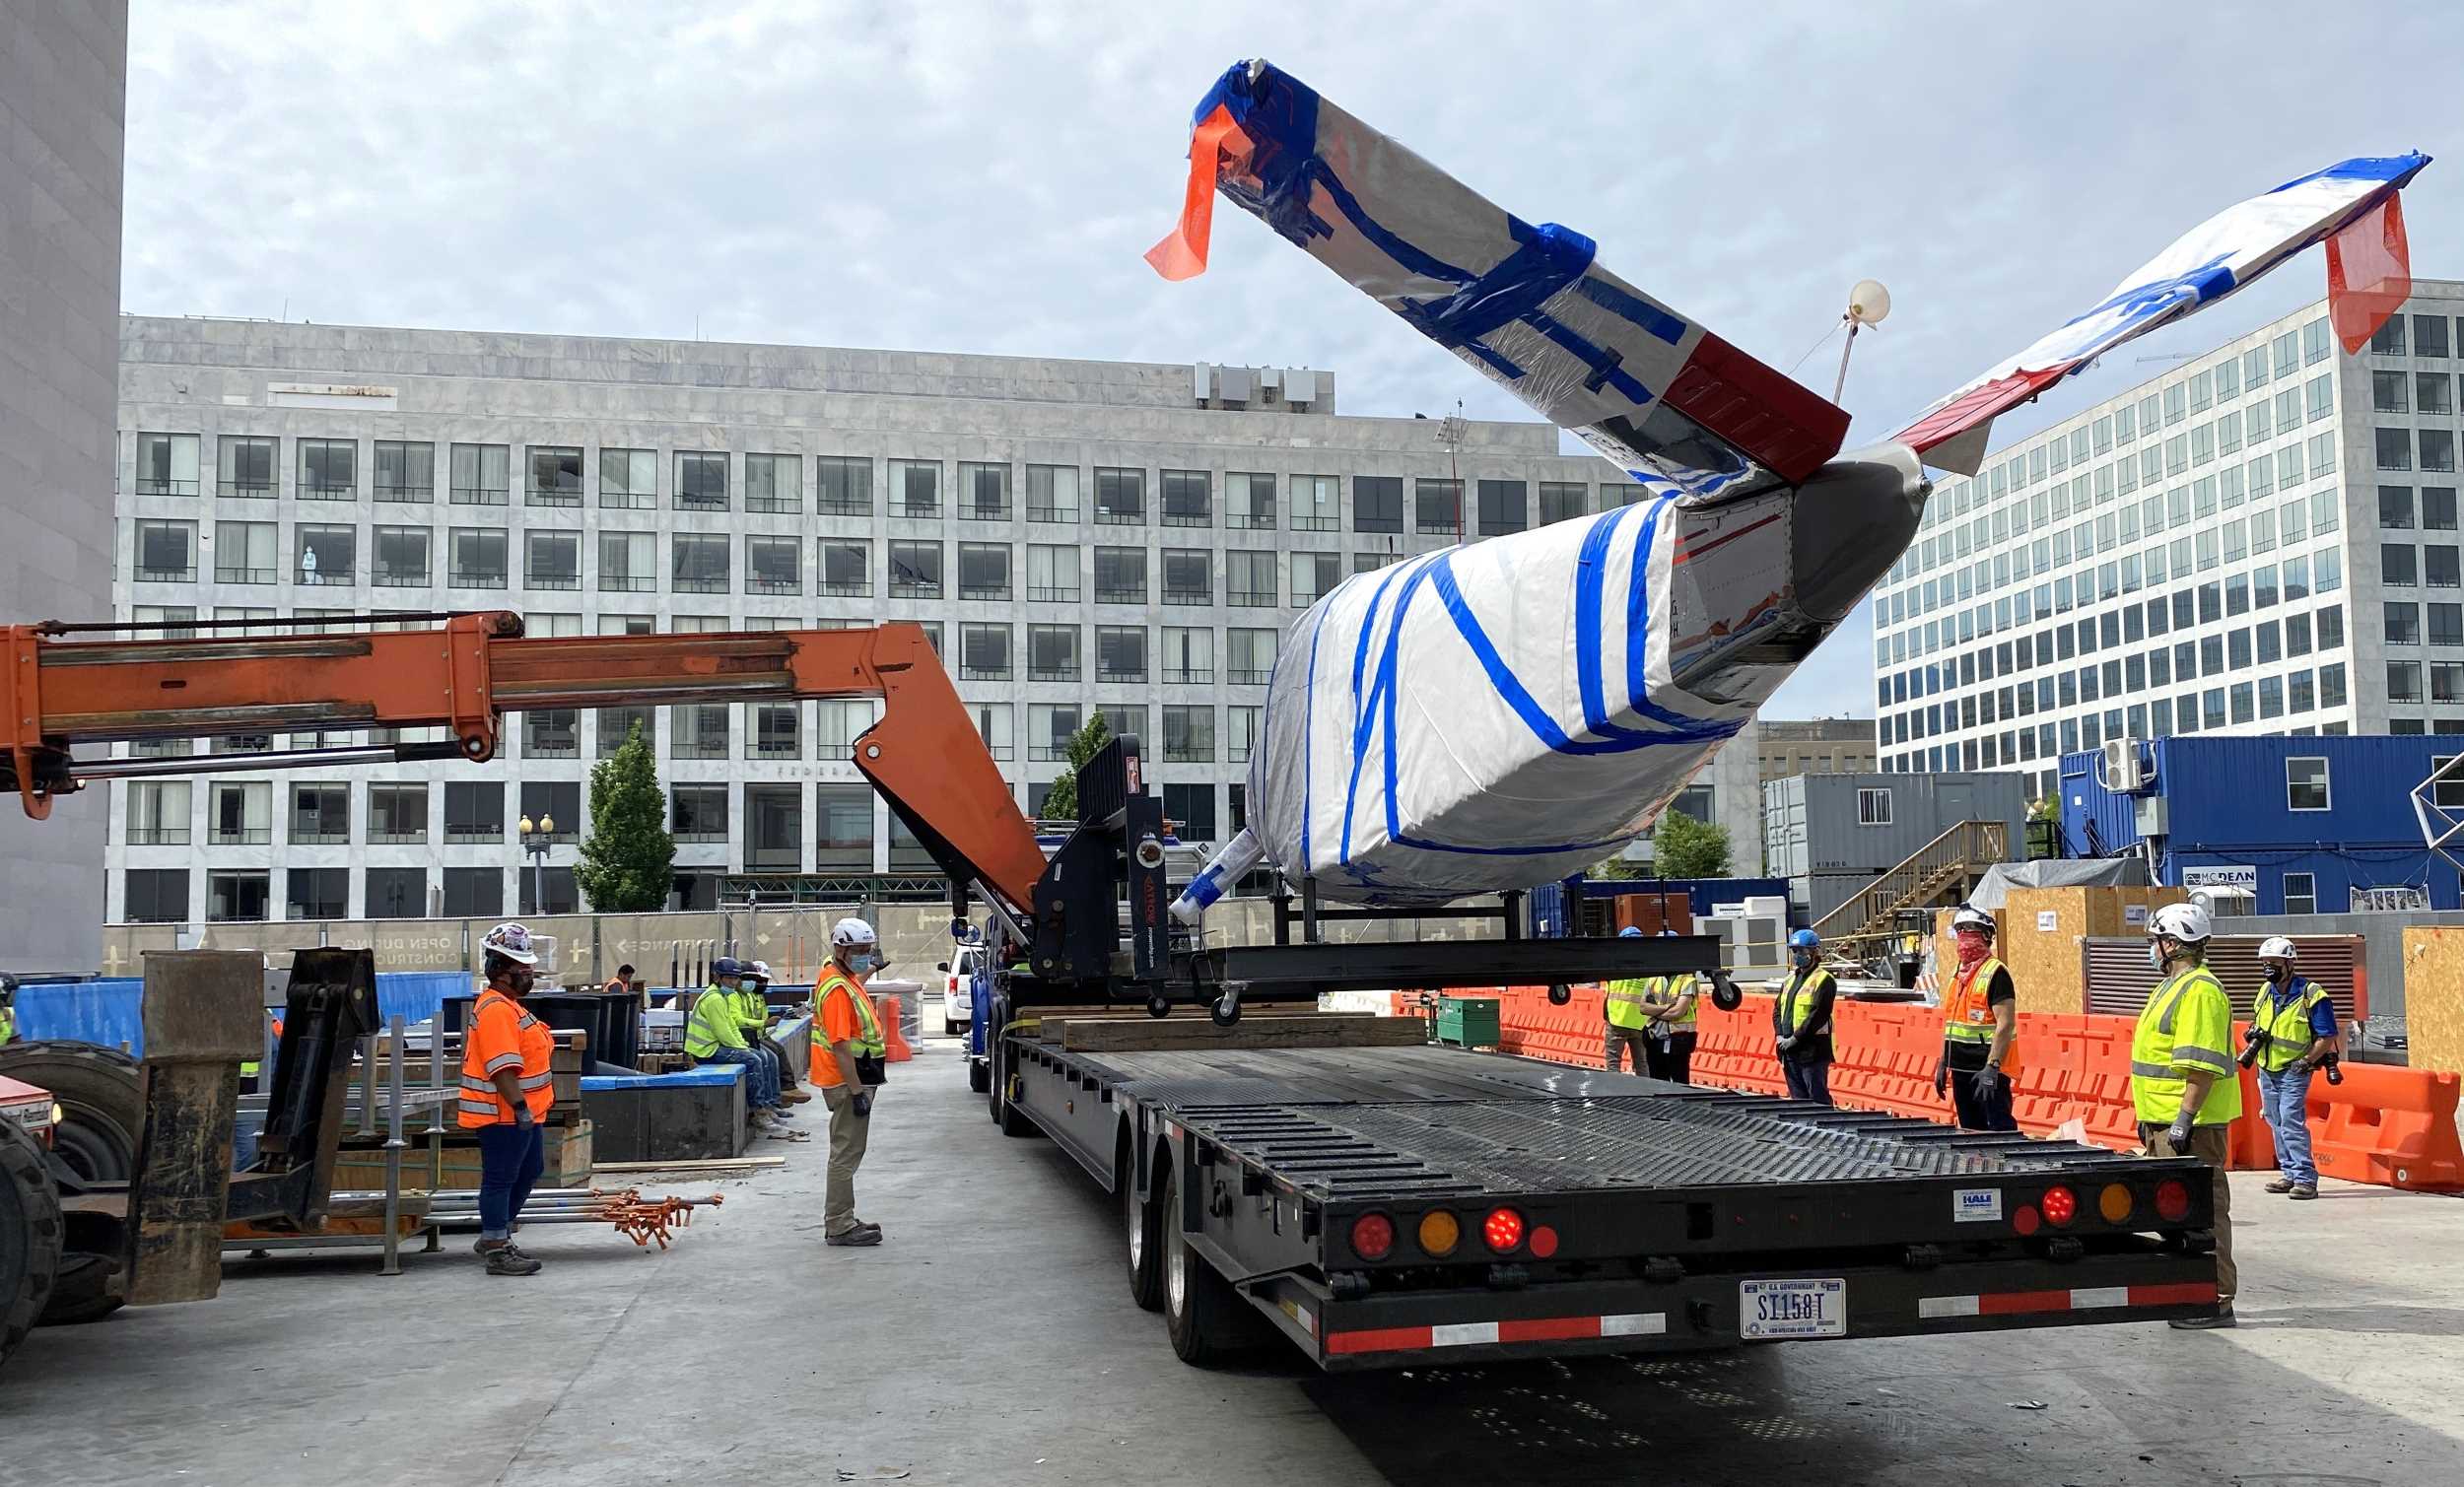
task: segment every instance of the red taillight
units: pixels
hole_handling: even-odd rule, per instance
[[[1529,1241],[1531,1252],[1534,1256],[1544,1259],[1553,1256],[1559,1247],[1559,1236],[1551,1226],[1541,1225],[1531,1230]]]
[[[2078,1215],[2078,1198],[2069,1187],[2057,1185],[2046,1190],[2041,1196],[2040,1205],[2044,1219],[2058,1227],[2068,1227]]]
[[[2014,1230],[2021,1237],[2031,1236],[2038,1230],[2041,1221],[2037,1209],[2032,1205],[2022,1203],[2014,1212],[2011,1220]]]
[[[1483,1224],[1483,1240],[1493,1251],[1501,1253],[1510,1252],[1522,1244],[1525,1234],[1525,1224],[1522,1214],[1511,1208],[1501,1207],[1490,1211]]]
[[[2155,1203],[2159,1217],[2169,1222],[2179,1222],[2187,1218],[2191,1210],[2191,1196],[2187,1184],[2178,1180],[2168,1179],[2160,1182],[2156,1190]]]
[[[1375,1260],[1385,1258],[1392,1250],[1396,1237],[1393,1223],[1385,1214],[1367,1213],[1356,1219],[1351,1230],[1350,1240],[1353,1252],[1363,1259]]]

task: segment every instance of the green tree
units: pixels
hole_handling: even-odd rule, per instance
[[[1727,829],[1703,823],[1675,809],[1665,811],[1656,821],[1653,843],[1655,876],[1683,879],[1724,877],[1730,870],[1731,842]]]
[[[1074,820],[1077,814],[1076,772],[1087,764],[1113,737],[1105,714],[1099,710],[1093,712],[1086,724],[1071,736],[1065,746],[1065,754],[1071,769],[1054,781],[1038,814],[1045,819]]]
[[[590,834],[582,845],[576,876],[578,887],[594,912],[637,912],[663,910],[671,894],[675,843],[666,826],[665,797],[655,773],[652,752],[637,720],[624,747],[594,767],[591,779]]]

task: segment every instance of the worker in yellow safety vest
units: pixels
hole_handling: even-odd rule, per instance
[[[1944,1045],[1933,1082],[1938,1098],[1948,1093],[1952,1099],[1958,1126],[1965,1130],[2016,1132],[2010,1078],[2017,1028],[2015,985],[2007,968],[1992,954],[1995,925],[1989,912],[1963,906],[1951,917],[1959,964],[1944,996]]]
[[[1697,978],[1687,973],[1659,978],[1657,995],[1643,1008],[1650,1019],[1647,1049],[1650,1077],[1679,1084],[1690,1084],[1690,1059],[1697,1043]],[[1662,929],[1663,937],[1675,937],[1675,929]]]
[[[1831,974],[1820,966],[1820,940],[1812,928],[1794,930],[1788,939],[1792,968],[1773,1003],[1774,1049],[1791,1099],[1832,1105],[1826,1077],[1835,1056],[1832,1034],[1836,985]]]
[[[2211,1166],[2219,1309],[2213,1316],[2171,1320],[2173,1328],[2201,1329],[2234,1326],[2232,1303],[2237,1281],[2229,1233],[2228,1131],[2241,1110],[2238,1073],[2232,1053],[2232,1012],[2225,990],[2204,961],[2213,926],[2208,911],[2196,904],[2175,904],[2156,909],[2149,917],[2150,962],[2164,978],[2141,1012],[2131,1049],[2131,1084],[2140,1135],[2151,1157],[2193,1156]]]
[[[2317,1197],[2317,1176],[2305,1112],[2312,1073],[2323,1065],[2331,1068],[2340,1044],[2336,1016],[2325,991],[2295,974],[2296,947],[2284,936],[2271,936],[2262,943],[2257,957],[2267,984],[2257,994],[2242,1062],[2255,1068],[2264,1116],[2271,1127],[2279,1176],[2265,1190],[2306,1201]]]
[[[0,975],[0,1048],[15,1040],[14,999],[18,982],[12,976]]]
[[[1649,1059],[1648,1030],[1651,1022],[1650,1007],[1659,1000],[1665,982],[1663,978],[1634,978],[1608,980],[1604,989],[1604,1065],[1608,1072],[1620,1072],[1630,1053],[1633,1072],[1644,1073]],[[1619,938],[1642,937],[1642,929],[1629,925],[1619,931]]]
[[[832,1247],[869,1247],[882,1243],[882,1227],[856,1218],[853,1181],[868,1145],[870,1113],[885,1075],[887,1043],[864,983],[881,966],[877,935],[865,920],[849,916],[833,927],[833,957],[823,968],[815,988],[810,1078],[822,1093],[830,1114],[830,1139],[823,1221],[825,1245]]]

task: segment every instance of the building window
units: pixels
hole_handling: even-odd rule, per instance
[[[604,759],[612,757],[629,743],[634,732],[638,727],[646,747],[655,750],[655,712],[650,707],[609,707],[596,710],[597,757]]]
[[[2292,812],[2324,812],[2331,809],[2329,765],[2326,758],[2315,756],[2296,756],[2286,760],[2287,807]]]
[[[1074,682],[1080,679],[1081,668],[1079,659],[1080,630],[1074,626],[1032,625],[1028,628],[1029,681]]]
[[[816,510],[823,515],[871,516],[873,509],[871,495],[871,461],[865,457],[822,456],[816,459]]]
[[[1277,553],[1233,551],[1227,553],[1228,576],[1227,602],[1232,607],[1256,608],[1276,606],[1279,590]]]
[[[208,874],[207,919],[216,922],[258,921],[266,920],[270,886],[270,873],[260,871],[213,871]]]
[[[800,455],[774,453],[750,453],[744,456],[745,468],[746,511],[755,513],[801,514]]]
[[[797,703],[754,704],[748,708],[747,758],[761,760],[801,759],[801,708]]]
[[[494,918],[503,912],[503,874],[500,868],[447,867],[443,870],[443,912],[449,917]]]
[[[728,754],[729,710],[725,705],[710,704],[671,705],[669,715],[669,753],[672,760],[724,760]]]
[[[1542,526],[1584,514],[1586,509],[1589,487],[1584,483],[1539,482],[1540,520]]]
[[[926,542],[894,540],[888,546],[888,592],[891,597],[936,599],[942,595],[944,549],[939,541]]]
[[[273,522],[224,521],[216,523],[216,580],[224,583],[272,584],[279,578],[279,561],[276,549],[278,526]]]
[[[1028,600],[1039,602],[1075,602],[1080,595],[1078,548],[1031,543],[1028,548]]]
[[[1335,554],[1297,552],[1290,555],[1292,601],[1293,607],[1306,607],[1335,587],[1341,580],[1339,556]]]
[[[314,525],[304,523],[296,528],[297,550],[297,582],[306,585],[335,584],[348,586],[356,581],[356,528],[348,525]]]
[[[1356,532],[1379,533],[1400,533],[1403,531],[1403,480],[1399,476],[1354,476],[1353,481],[1353,528]]]
[[[421,845],[427,842],[429,831],[428,787],[423,783],[372,783],[369,787],[369,819],[368,840],[371,845]]]
[[[2379,523],[2382,528],[2398,530],[2411,530],[2415,525],[2414,488],[2382,485],[2377,488]]]
[[[2414,704],[2422,701],[2420,663],[2412,661],[2388,661],[2386,665],[2388,699],[2390,703]]]
[[[2455,472],[2455,436],[2451,430],[2423,429],[2418,431],[2419,450],[2419,468],[2424,472],[2450,473]]]
[[[1226,526],[1236,530],[1271,530],[1277,526],[1275,477],[1270,474],[1232,472],[1225,475]]]
[[[1211,782],[1166,783],[1162,788],[1161,806],[1169,830],[1183,843],[1206,843],[1216,839],[1214,786]]]
[[[1858,821],[1861,826],[1888,826],[1892,824],[1892,811],[1891,792],[1888,788],[1860,788],[1857,793]]]
[[[1033,521],[1075,524],[1079,518],[1079,471],[1075,466],[1030,465],[1026,466],[1028,518]]]
[[[1230,629],[1226,634],[1228,651],[1226,681],[1243,685],[1264,685],[1270,681],[1277,651],[1279,632],[1268,629]]]
[[[1333,532],[1339,529],[1339,484],[1335,476],[1300,475],[1291,478],[1292,524],[1293,530]]]
[[[1163,603],[1173,606],[1204,606],[1212,603],[1211,555],[1207,550],[1181,550],[1165,549],[1162,555],[1163,576]]]
[[[2417,314],[2413,315],[2414,356],[2425,359],[2443,359],[2449,356],[2449,329],[2447,317],[2443,314]]]
[[[1143,471],[1139,469],[1098,467],[1095,471],[1095,520],[1098,525],[1143,525],[1145,521]]]
[[[759,594],[800,595],[802,591],[800,573],[800,539],[792,536],[768,536],[748,535],[745,540],[747,563],[746,591]]]
[[[1212,706],[1185,706],[1165,705],[1162,710],[1164,757],[1167,762],[1211,764],[1215,762],[1214,711]]]
[[[433,504],[435,489],[434,444],[430,442],[379,439],[374,442],[374,499],[382,502]]]
[[[744,846],[745,864],[749,871],[797,871],[802,867],[801,827],[801,785],[750,785],[743,786],[746,825]]]
[[[525,532],[524,586],[535,589],[578,590],[581,585],[580,533],[532,529]]]
[[[1420,478],[1415,481],[1415,530],[1421,533],[1453,536],[1461,534],[1462,484],[1461,480]]]
[[[129,845],[186,845],[190,840],[191,782],[184,780],[136,780],[128,784],[125,839]]]
[[[2400,356],[2407,355],[2406,319],[2402,314],[2392,314],[2371,337],[2368,348],[2372,354]]]
[[[1211,527],[1213,523],[1211,483],[1207,472],[1166,469],[1161,472],[1162,524],[1168,527]]]
[[[309,868],[292,867],[286,871],[286,918],[296,920],[327,920],[347,917],[349,912],[348,898],[349,871],[348,867],[325,867]]]
[[[499,444],[473,444],[455,443],[450,446],[450,502],[458,505],[507,506],[510,498],[510,446]]]
[[[209,796],[209,845],[262,845],[270,843],[271,787],[270,781],[215,782]]]
[[[1029,704],[1029,757],[1032,762],[1051,762],[1066,760],[1066,743],[1081,727],[1080,710],[1074,705]]]
[[[374,567],[373,581],[376,586],[404,587],[428,587],[431,583],[430,557],[431,529],[424,527],[378,526],[374,531]]]
[[[1206,629],[1188,627],[1166,627],[1163,634],[1162,680],[1165,684],[1203,685],[1213,682],[1213,631]]]
[[[124,875],[123,921],[134,923],[185,923],[188,919],[189,872],[185,869],[130,869]]]
[[[670,834],[679,843],[725,843],[728,837],[729,797],[725,785],[675,785],[670,788]]]
[[[2380,427],[2374,430],[2375,455],[2377,467],[2383,470],[2412,470],[2412,433],[2409,429]]]
[[[1139,548],[1116,548],[1100,547],[1095,549],[1093,561],[1095,597],[1100,604],[1144,604],[1146,597],[1146,550]]]
[[[445,793],[445,840],[447,845],[493,845],[506,841],[503,781],[446,782]]]
[[[501,528],[453,528],[449,530],[449,585],[459,587],[503,589],[508,585],[508,531]]]
[[[2453,382],[2448,372],[2418,372],[2415,377],[2415,389],[2418,412],[2424,415],[2444,416],[2454,413]]]
[[[648,449],[602,448],[599,462],[599,504],[602,508],[629,509],[650,509],[655,507],[655,452]]]
[[[269,437],[247,436],[224,436],[219,442],[218,495],[232,499],[270,499],[277,495],[275,466],[276,440]]]
[[[425,916],[428,909],[427,870],[423,867],[369,867],[366,872],[364,918],[404,918]]]
[[[2410,375],[2403,371],[2389,372],[2372,372],[2373,412],[2401,414],[2410,412]]]
[[[1680,790],[1667,809],[1704,824],[1712,824],[1714,819],[1715,799],[1713,787],[1702,785],[1690,785]]]
[[[826,871],[870,871],[874,860],[874,798],[869,786],[823,784],[815,788],[815,869]]]
[[[1481,479],[1476,484],[1479,534],[1483,536],[1500,535],[1524,530],[1529,526],[1528,488],[1526,482],[1515,480]]]
[[[604,592],[650,592],[655,590],[657,581],[654,534],[646,532],[601,532],[599,540],[600,590]]]
[[[1096,631],[1097,680],[1103,682],[1144,682],[1147,677],[1147,631],[1142,627],[1115,627],[1099,626]]]
[[[578,446],[533,446],[528,449],[528,477],[525,504],[536,507],[579,507],[582,503],[582,451]]]
[[[2315,875],[2310,873],[2285,872],[2282,878],[2286,914],[2314,914],[2317,911]]]
[[[958,466],[958,500],[962,519],[985,521],[1008,520],[1011,516],[1010,492],[1010,467],[1006,464],[963,462]]]
[[[570,709],[551,709],[522,712],[522,754],[525,759],[574,759],[580,757],[579,726],[579,710]]]
[[[964,600],[1006,601],[1011,597],[1011,548],[1006,544],[961,543],[958,552],[959,575],[959,597]]]
[[[1008,762],[1013,754],[1011,705],[1004,703],[975,703],[967,705],[989,755],[997,762]]]
[[[680,510],[724,511],[729,509],[728,479],[728,455],[723,452],[690,451],[678,450],[675,455],[676,474],[673,506]]]
[[[823,596],[860,597],[869,595],[871,587],[869,575],[868,544],[859,540],[825,540],[820,543],[820,591]]]
[[[580,906],[574,868],[567,866],[548,866],[543,868],[524,868],[516,873],[519,890],[519,912],[526,914],[556,914],[578,912]]]
[[[134,566],[136,581],[176,582],[194,581],[195,575],[196,522],[142,519],[135,522],[133,538]],[[265,524],[267,581],[271,581],[273,527]]]
[[[939,461],[893,460],[888,463],[890,515],[913,519],[937,519],[940,514]]]
[[[135,491],[139,496],[197,497],[200,493],[199,470],[200,463],[199,437],[192,434],[166,434],[144,433],[138,435]]]
[[[1264,709],[1256,706],[1233,706],[1227,709],[1227,763],[1248,763],[1262,733]]]

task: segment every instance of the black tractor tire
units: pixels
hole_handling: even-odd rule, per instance
[[[127,1055],[96,1045],[66,1041],[40,1041],[0,1047],[0,1074],[49,1091],[63,1114],[52,1134],[51,1159],[86,1182],[127,1182],[134,1176],[137,1144],[143,1121],[143,1103],[138,1062]]]
[[[1188,1244],[1181,1220],[1181,1175],[1178,1162],[1167,1169],[1156,1200],[1164,1245],[1164,1311],[1167,1332],[1176,1355],[1194,1367],[1214,1367],[1242,1360],[1258,1351],[1272,1330],[1214,1265]]]
[[[50,1300],[60,1259],[64,1229],[56,1193],[41,1145],[15,1121],[0,1117],[0,1367],[5,1363],[35,1324]]]
[[[125,1303],[119,1280],[119,1264],[113,1257],[90,1252],[64,1253],[49,1300],[36,1323],[43,1326],[82,1324],[101,1320],[119,1310]]]
[[[1122,1202],[1125,1233],[1125,1262],[1131,1298],[1140,1309],[1154,1313],[1163,1309],[1163,1244],[1160,1205],[1153,1196],[1140,1197],[1129,1143],[1126,1140],[1120,1145],[1116,1169],[1116,1183]]]

